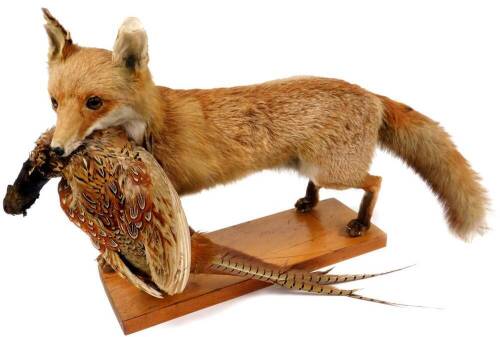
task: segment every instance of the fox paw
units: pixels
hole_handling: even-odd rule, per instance
[[[362,235],[368,230],[369,226],[365,225],[364,223],[357,219],[354,219],[350,221],[346,227],[346,231],[350,237],[358,237]]]
[[[298,212],[305,213],[311,211],[316,205],[317,203],[318,202],[304,197],[299,199],[298,199],[296,203],[295,202],[295,207]]]

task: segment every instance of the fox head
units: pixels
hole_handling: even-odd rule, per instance
[[[82,141],[95,130],[102,129],[112,126],[123,126],[131,138],[141,145],[148,121],[146,109],[154,86],[148,67],[148,46],[146,33],[138,18],[127,18],[120,28],[112,51],[102,49],[81,47],[74,43],[69,33],[50,13],[47,9],[42,9],[46,22],[45,26],[49,39],[49,51],[48,55],[49,75],[48,88],[52,106],[57,115],[57,120],[51,148],[56,154],[67,156],[80,146]]]

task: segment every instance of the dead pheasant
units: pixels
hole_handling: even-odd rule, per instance
[[[49,130],[37,140],[35,149],[30,154],[13,186],[8,186],[3,208],[7,213],[16,214],[24,213],[34,202],[45,183],[53,177],[62,177],[59,186],[60,204],[69,219],[87,234],[101,253],[97,260],[105,267],[110,267],[138,288],[155,297],[180,293],[185,289],[190,273],[211,273],[236,275],[260,280],[294,290],[323,294],[349,297],[386,304],[394,303],[369,298],[356,294],[354,290],[338,289],[334,284],[364,279],[389,273],[349,275],[329,275],[323,272],[310,272],[292,269],[285,269],[229,248],[215,244],[202,234],[190,230],[178,196],[163,170],[150,153],[128,141],[124,132],[117,129],[108,129],[96,133],[84,141],[83,145],[69,157],[59,157],[49,150],[53,130]]]

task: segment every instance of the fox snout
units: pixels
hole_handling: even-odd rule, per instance
[[[81,143],[85,137],[85,133],[90,127],[93,122],[95,117],[90,114],[84,114],[81,110],[81,103],[75,98],[70,98],[72,99],[60,100],[54,109],[56,110],[57,116],[56,124],[53,136],[50,145],[52,152],[60,156],[64,157],[68,156],[81,145]]]
[[[81,125],[81,121],[71,119],[67,120],[61,113],[58,117],[54,134],[50,146],[50,150],[54,153],[59,156],[64,157],[68,156],[81,145],[82,139],[80,129]]]
[[[65,143],[60,142],[55,139],[55,136],[52,142],[51,141],[50,149],[53,153],[59,156],[64,157],[68,156],[80,146],[82,142],[77,140],[73,138],[69,141]],[[56,131],[57,133],[57,128]]]

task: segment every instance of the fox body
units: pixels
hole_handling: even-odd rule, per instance
[[[452,232],[463,238],[483,230],[487,196],[479,182],[479,178],[453,144],[448,135],[437,123],[407,106],[344,81],[326,78],[304,77],[273,81],[255,85],[204,90],[175,90],[155,85],[148,68],[147,36],[139,21],[133,18],[126,19],[119,31],[112,51],[81,47],[73,43],[70,35],[48,11],[44,10],[49,41],[49,93],[58,118],[51,147],[57,153],[67,157],[92,131],[113,126],[123,126],[130,137],[150,150],[166,172],[177,192],[182,195],[240,178],[250,173],[269,168],[291,167],[310,179],[306,195],[295,204],[299,211],[309,211],[318,202],[318,190],[322,187],[339,189],[360,188],[366,190],[358,216],[347,227],[352,236],[360,235],[368,227],[382,179],[368,173],[374,151],[377,145],[398,155],[427,182],[443,203]]]

